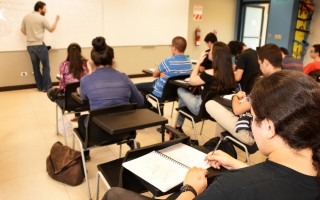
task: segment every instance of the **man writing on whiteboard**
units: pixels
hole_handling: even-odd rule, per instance
[[[58,21],[61,18],[57,15],[55,21],[51,27],[47,20],[44,16],[46,12],[46,3],[39,1],[34,5],[34,12],[25,16],[22,22],[21,28],[21,32],[26,35],[27,43],[27,49],[30,55],[31,60],[33,68],[36,84],[37,90],[46,92],[51,86],[50,70],[48,50],[44,42],[44,35],[45,29],[52,33],[56,29]],[[40,61],[42,65],[42,72],[41,74],[40,67]]]

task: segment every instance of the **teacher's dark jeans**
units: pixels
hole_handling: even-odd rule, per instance
[[[51,82],[50,72],[49,59],[48,51],[47,47],[43,44],[44,45],[27,46],[27,49],[29,53],[31,60],[33,68],[34,76],[37,88],[41,91],[46,91],[50,88],[51,88],[52,83]],[[40,61],[42,65],[42,72],[41,74],[40,65]]]

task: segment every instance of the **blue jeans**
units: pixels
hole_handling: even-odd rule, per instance
[[[200,108],[201,102],[202,104],[202,99],[200,95],[195,95],[193,94],[188,90],[184,88],[178,88],[177,92],[179,97],[179,101],[178,108],[186,106],[191,113],[195,115],[198,115]],[[180,114],[178,114],[176,125],[179,127],[183,125],[185,118],[185,117]]]
[[[28,46],[27,45],[27,49],[29,53],[31,60],[33,68],[34,76],[36,84],[36,87],[41,91],[47,91],[50,87],[51,89],[51,80],[50,73],[49,58],[47,46],[43,44],[44,45]],[[40,61],[42,65],[42,72],[41,74],[40,67]]]

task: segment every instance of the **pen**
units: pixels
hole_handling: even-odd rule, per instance
[[[242,90],[241,85],[242,84],[238,83],[238,87],[241,92]]]
[[[212,156],[213,154],[218,148],[222,140],[223,139],[220,139],[212,152]]]

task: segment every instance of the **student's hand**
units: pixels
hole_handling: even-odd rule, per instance
[[[203,52],[202,52],[199,59],[198,58],[198,63],[202,63],[207,56],[208,54],[209,53],[205,51]]]
[[[240,100],[246,97],[246,93],[244,91],[240,91],[236,93],[236,95]]]
[[[58,15],[57,14],[55,21],[58,22],[60,20],[60,16]]]
[[[184,185],[186,184],[190,185],[196,190],[198,195],[201,193],[206,189],[207,185],[207,180],[206,176],[208,173],[209,172],[205,169],[194,167],[190,169],[186,175],[183,183]]]
[[[248,166],[246,164],[232,157],[228,154],[220,150],[215,150],[217,151],[211,152],[205,157],[205,159],[213,168],[220,169],[221,165],[222,166],[227,169],[237,169]]]
[[[165,78],[166,76],[167,75],[163,72],[160,72],[160,78]]]

